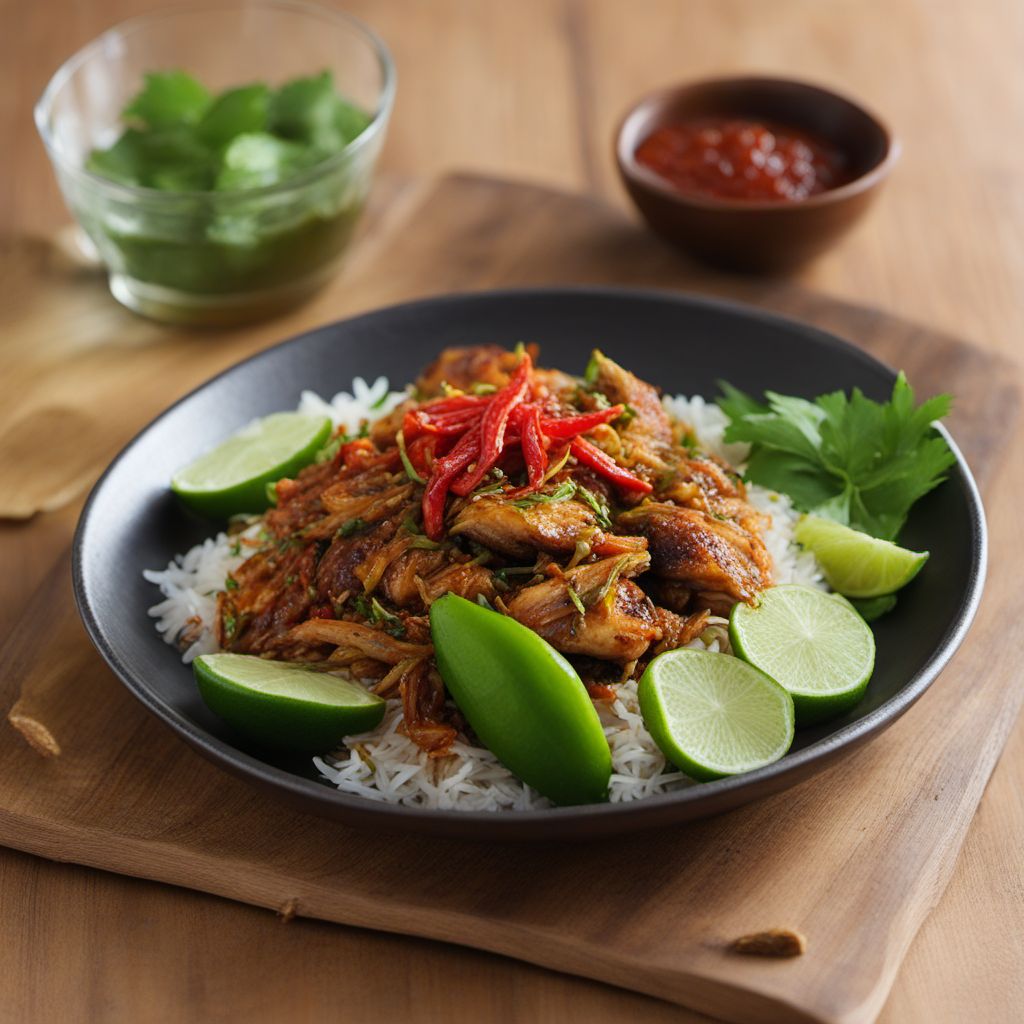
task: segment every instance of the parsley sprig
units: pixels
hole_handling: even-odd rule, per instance
[[[841,390],[820,396],[813,401],[766,391],[764,405],[725,382],[719,383],[724,395],[717,402],[730,419],[725,441],[751,444],[745,479],[788,495],[799,509],[832,519],[879,538],[895,541],[913,503],[940,484],[956,457],[932,425],[948,413],[952,398],[944,393],[916,405],[913,389],[900,371],[889,403],[874,402],[856,388],[848,398]]]

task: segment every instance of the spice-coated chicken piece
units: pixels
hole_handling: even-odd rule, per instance
[[[625,459],[633,471],[643,475],[645,467],[649,476],[663,472],[673,460],[673,428],[657,390],[595,349],[591,363],[594,389],[602,393],[610,403],[625,405],[632,411],[632,419],[618,431]]]
[[[758,592],[771,584],[771,559],[760,537],[744,529],[735,522],[695,509],[659,502],[647,502],[618,516],[616,525],[625,532],[640,534],[647,537],[653,574],[686,584],[696,591],[726,594],[734,600],[752,602]]]
[[[519,360],[514,352],[497,345],[479,345],[464,347],[451,347],[444,349],[435,361],[429,365],[416,382],[416,393],[423,398],[435,397],[443,394],[442,384],[467,391],[473,384],[484,384],[500,387],[507,383]]]
[[[593,549],[598,549],[611,540],[599,527],[595,513],[589,506],[574,500],[528,503],[518,503],[496,496],[484,496],[468,503],[457,515],[449,534],[467,537],[483,546],[523,562],[532,562],[539,550],[554,554],[574,554],[578,543],[585,542]],[[631,539],[619,538],[625,548],[636,548]]]
[[[533,630],[563,653],[592,656],[625,664],[642,656],[651,643],[660,640],[662,633],[655,620],[654,607],[641,588],[627,578],[643,571],[648,566],[648,555],[642,552],[604,559],[570,570],[559,576],[524,588],[506,603],[510,615]]]

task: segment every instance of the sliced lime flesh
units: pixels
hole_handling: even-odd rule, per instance
[[[648,667],[639,683],[639,699],[645,725],[666,758],[688,776],[705,781],[750,771],[778,760],[789,750],[794,734],[794,704],[789,694],[767,675],[738,658],[705,651],[682,649],[659,654]]]
[[[739,603],[732,610],[729,629],[731,644],[736,654],[774,679],[792,695],[799,725],[812,724],[842,713],[860,701],[873,671],[875,648],[873,632],[849,603],[821,590],[797,585],[782,585],[764,591],[757,607]]]
[[[296,413],[276,413],[255,421],[177,472],[172,478],[171,487],[186,503],[204,515],[226,517],[239,513],[258,512],[268,507],[267,484],[292,475],[311,462],[332,431],[329,418]]]
[[[802,518],[795,530],[795,539],[815,555],[831,588],[847,597],[868,598],[890,594],[902,588],[915,577],[929,557],[929,552],[916,552],[870,536],[828,519],[807,515]]]
[[[253,656],[227,653],[198,656],[193,663],[194,675],[202,698],[210,709],[239,732],[264,746],[300,753],[326,753],[337,747],[344,737],[374,729],[383,718],[386,703],[357,683],[294,664],[266,660]]]

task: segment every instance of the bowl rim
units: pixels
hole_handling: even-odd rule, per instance
[[[632,103],[620,118],[614,135],[613,150],[620,173],[626,181],[685,206],[708,210],[735,212],[748,211],[771,211],[785,215],[794,211],[831,205],[870,190],[886,178],[900,158],[903,146],[889,125],[872,110],[846,94],[810,80],[765,74],[745,74],[706,77],[651,90]],[[633,123],[656,104],[698,88],[726,84],[752,87],[781,85],[794,86],[827,102],[838,102],[855,110],[870,122],[884,142],[885,150],[880,160],[854,179],[835,188],[795,201],[725,199],[679,189],[635,159],[635,146],[626,146],[626,137]]]
[[[308,809],[360,826],[428,831],[438,835],[537,841],[531,829],[546,822],[552,839],[564,837],[575,824],[586,820],[594,835],[648,827],[666,805],[687,805],[715,793],[729,807],[745,802],[742,791],[766,783],[774,793],[800,780],[803,767],[818,761],[823,765],[874,737],[903,715],[926,691],[963,643],[980,605],[987,573],[988,551],[987,523],[981,496],[968,463],[944,425],[936,426],[957,459],[948,475],[962,486],[969,510],[971,567],[955,616],[923,664],[896,693],[869,713],[775,762],[752,771],[626,803],[606,803],[501,812],[412,807],[368,800],[274,766],[214,735],[162,701],[145,683],[139,681],[108,637],[103,614],[94,606],[85,568],[85,549],[91,542],[93,508],[116,467],[146,435],[192,397],[249,364],[268,358],[282,349],[302,346],[310,337],[385,315],[458,305],[466,301],[484,302],[521,297],[607,298],[676,303],[709,309],[813,335],[815,343],[896,376],[892,368],[866,351],[826,329],[743,302],[666,289],[594,285],[507,288],[436,295],[377,308],[303,331],[241,360],[202,382],[157,415],[123,446],[94,485],[80,514],[72,543],[72,585],[77,608],[89,638],[107,664],[136,699],[200,753],[230,773],[294,799]],[[633,826],[616,824],[632,819]]]
[[[349,13],[302,0],[212,0],[207,3],[196,2],[179,7],[163,8],[129,18],[113,25],[84,45],[64,61],[49,79],[33,109],[35,126],[54,165],[69,177],[81,179],[112,197],[154,204],[173,204],[185,200],[205,200],[220,203],[282,195],[299,190],[327,175],[350,160],[353,154],[363,149],[385,129],[393,106],[397,83],[397,72],[391,52],[381,37],[365,23]],[[82,66],[113,39],[122,38],[162,20],[184,16],[261,8],[289,11],[347,27],[368,42],[383,75],[376,108],[368,125],[342,149],[297,175],[279,183],[255,188],[224,191],[208,190],[171,191],[117,182],[94,173],[68,155],[53,134],[50,116],[56,95]]]

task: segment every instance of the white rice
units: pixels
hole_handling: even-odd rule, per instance
[[[312,760],[321,775],[340,790],[372,800],[410,806],[473,811],[513,811],[550,807],[550,802],[512,775],[489,750],[457,741],[452,756],[434,760],[398,731],[402,718],[400,701],[390,700],[381,726],[369,733],[348,738],[344,749]],[[217,649],[213,631],[217,593],[223,589],[225,577],[249,555],[243,540],[259,531],[258,522],[238,537],[219,534],[177,557],[162,571],[146,570],[144,577],[159,587],[165,599],[148,609],[165,641],[183,648],[184,662]],[[614,686],[618,698],[609,705],[601,701],[597,707],[613,755],[609,801],[628,802],[691,785],[690,779],[668,765],[641,721],[635,680]],[[775,583],[797,583],[825,587],[814,556],[796,546],[792,532],[799,515],[787,497],[751,484],[747,496],[753,505],[771,516],[771,525],[762,535],[774,563]],[[389,391],[388,379],[380,377],[371,385],[356,377],[351,393],[341,392],[328,401],[309,391],[302,392],[299,411],[328,415],[334,424],[353,433],[364,420],[371,421],[389,413],[408,393]],[[668,413],[692,426],[702,449],[740,468],[748,455],[746,445],[726,444],[722,436],[728,419],[718,406],[699,397],[678,396],[664,399]],[[707,645],[700,638],[689,645],[718,652],[721,640],[712,637]]]

